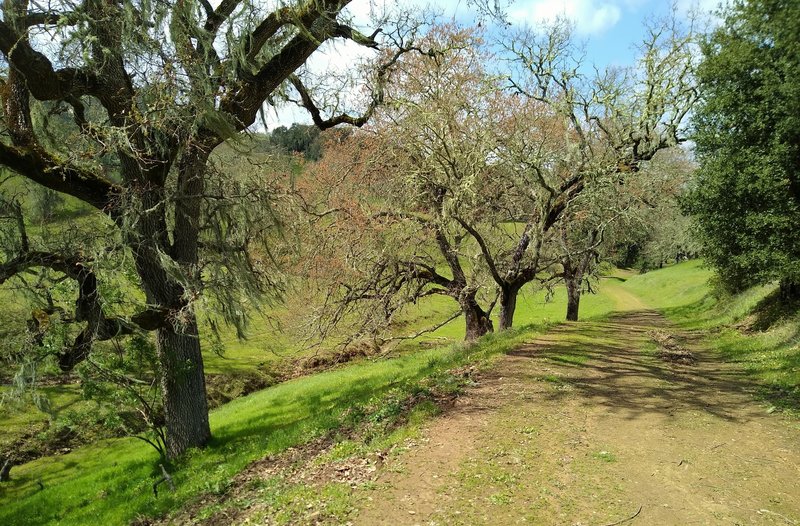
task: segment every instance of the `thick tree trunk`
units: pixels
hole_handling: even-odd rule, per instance
[[[487,314],[478,304],[476,300],[472,297],[462,302],[462,308],[465,318],[466,330],[465,341],[473,341],[486,334],[493,331],[492,322]]]
[[[512,328],[516,307],[519,288],[513,287],[503,287],[501,291],[500,302],[499,325],[499,330],[504,330]]]
[[[581,295],[581,277],[571,276],[564,279],[565,280],[567,291],[567,308],[566,321],[576,321],[578,320]]]
[[[147,296],[148,304],[168,310],[172,319],[163,327],[158,329],[156,335],[166,427],[167,456],[174,459],[190,448],[204,446],[211,437],[208,414],[203,362],[195,314],[186,302],[184,286],[170,275],[162,261],[163,254],[168,253],[189,278],[199,279],[198,250],[200,215],[200,198],[203,188],[204,161],[208,157],[203,151],[193,150],[185,152],[180,164],[178,185],[181,198],[175,203],[173,223],[174,244],[170,245],[164,203],[165,198],[163,189],[157,186],[146,188],[140,196],[143,209],[149,211],[140,218],[138,236],[132,238],[136,266]]]
[[[209,423],[203,362],[195,317],[193,313],[182,333],[169,328],[157,330],[157,348],[161,369],[161,383],[167,432],[167,453],[170,458],[175,458],[191,447],[200,447],[206,444],[211,436]]]

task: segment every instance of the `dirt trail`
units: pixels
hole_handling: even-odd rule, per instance
[[[800,524],[800,425],[755,402],[745,377],[732,365],[721,363],[689,336],[671,328],[663,317],[643,309],[634,297],[619,296],[620,307],[628,310],[604,322],[585,322],[563,325],[502,359],[452,410],[429,425],[422,444],[392,461],[372,490],[361,490],[354,525],[421,525],[480,524],[605,525],[614,523],[650,525],[733,524]],[[658,359],[650,333],[655,329],[673,334],[698,358],[694,365],[676,365]]]

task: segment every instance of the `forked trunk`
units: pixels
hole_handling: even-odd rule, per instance
[[[204,446],[211,437],[208,414],[203,362],[195,317],[191,314],[191,318],[180,333],[169,328],[157,330],[157,347],[161,370],[161,383],[167,432],[167,455],[171,458],[176,458],[189,448]]]
[[[184,153],[179,167],[178,184],[181,197],[175,204],[173,222],[173,245],[169,243],[168,226],[169,222],[164,212],[165,192],[160,186],[146,189],[140,196],[144,210],[154,210],[140,219],[138,235],[131,240],[136,256],[137,271],[142,280],[149,304],[157,306],[169,311],[169,319],[165,326],[158,329],[156,336],[166,428],[166,453],[169,458],[176,458],[190,448],[204,446],[211,437],[209,422],[203,362],[196,316],[185,300],[186,291],[183,285],[172,277],[162,262],[163,253],[169,254],[187,275],[199,280],[198,249],[201,197],[203,186],[204,163],[207,155],[195,147]]]

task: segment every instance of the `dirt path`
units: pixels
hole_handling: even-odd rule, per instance
[[[617,301],[624,312],[605,322],[586,322],[564,325],[503,358],[448,414],[431,422],[420,445],[392,461],[371,490],[360,490],[354,525],[421,525],[480,524],[605,525],[614,523],[647,525],[734,524],[800,524],[800,425],[755,402],[745,379],[735,367],[721,362],[636,300],[623,295]],[[694,365],[675,365],[658,359],[650,333],[655,329],[673,334],[698,358]]]

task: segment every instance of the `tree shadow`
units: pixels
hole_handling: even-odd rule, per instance
[[[758,302],[756,306],[751,311],[753,319],[749,326],[749,330],[763,332],[780,323],[784,322],[797,315],[800,310],[800,298],[787,299],[781,296],[780,290],[776,290],[771,293]]]
[[[568,367],[564,379],[571,387],[570,391],[549,390],[541,395],[553,400],[559,400],[568,394],[580,397],[586,406],[599,406],[630,419],[653,413],[669,417],[688,411],[701,411],[727,421],[740,421],[763,414],[763,410],[751,401],[757,388],[745,371],[723,364],[709,356],[709,352],[693,348],[697,361],[692,365],[679,365],[665,362],[642,351],[648,344],[650,331],[665,327],[666,322],[659,314],[649,311],[637,311],[612,317],[603,322],[564,326],[552,332],[547,340],[527,345],[508,354],[518,359],[533,359],[549,362],[561,368],[563,355],[579,353],[589,357],[585,365]],[[523,383],[537,380],[540,375],[537,367],[520,366],[510,373]],[[686,341],[691,345],[692,335]]]

